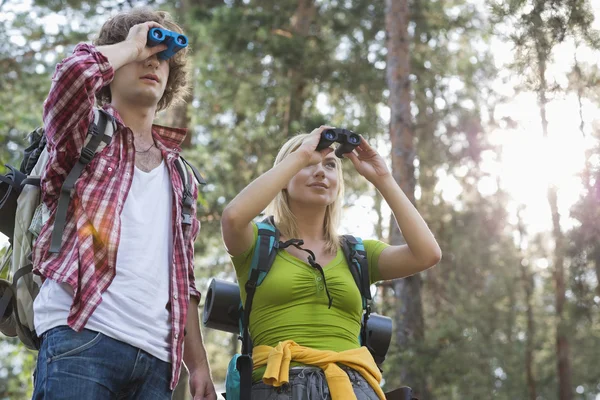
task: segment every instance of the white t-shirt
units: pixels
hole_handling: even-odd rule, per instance
[[[141,349],[166,362],[171,362],[170,341],[171,326],[169,300],[170,271],[173,264],[172,200],[173,194],[169,173],[163,160],[158,167],[147,173],[135,168],[133,181],[121,214],[121,232],[116,265],[116,276],[102,297],[103,301],[93,313],[85,327]],[[47,279],[43,284],[34,302],[34,324],[38,335],[54,327],[66,324],[73,297],[73,292],[70,286]]]

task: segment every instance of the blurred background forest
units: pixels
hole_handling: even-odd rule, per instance
[[[223,207],[250,181],[271,167],[277,149],[287,137],[325,124],[348,128],[364,135],[389,161],[395,177],[426,219],[441,246],[444,258],[436,267],[417,276],[374,286],[376,311],[394,318],[394,338],[384,366],[385,389],[411,385],[423,399],[600,399],[600,76],[600,0],[190,0],[138,2],[133,0],[0,0],[0,165],[17,163],[29,132],[41,123],[42,103],[49,90],[54,66],[81,41],[91,41],[104,19],[119,11],[143,4],[170,11],[186,31],[191,43],[193,88],[185,103],[159,115],[160,123],[191,128],[184,152],[210,182],[201,192],[199,215],[203,226],[196,246],[197,287],[206,288],[210,278],[236,279],[220,239],[219,218]],[[395,226],[390,227],[390,212],[372,186],[350,169],[346,169],[347,195],[342,232],[398,243],[403,239]],[[35,354],[0,334],[0,399],[30,399]],[[226,364],[238,345],[233,335],[203,328],[215,382],[223,382]],[[187,398],[184,383],[174,397]]]

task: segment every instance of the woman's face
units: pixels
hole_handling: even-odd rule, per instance
[[[337,164],[339,161],[333,153],[332,153],[323,158],[322,162],[304,168],[297,173],[290,181],[286,187],[290,202],[306,205],[320,206],[324,207],[331,204],[335,201],[338,194],[338,185],[339,177]]]

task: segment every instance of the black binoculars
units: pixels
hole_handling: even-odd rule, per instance
[[[162,60],[167,60],[173,56],[188,45],[188,41],[186,36],[182,34],[164,29],[160,28],[153,28],[149,30],[147,40],[147,46],[152,47],[161,44],[165,44],[169,47],[158,54],[158,58]]]
[[[228,332],[239,335],[240,333],[240,308],[241,304],[239,288],[237,284],[227,281],[213,278],[210,283],[204,306],[202,321],[204,326],[210,328]],[[382,364],[385,359],[391,341],[392,329],[392,322],[391,318],[373,313],[371,313],[365,326],[365,319],[363,314],[362,324],[366,331],[367,347],[373,356],[378,365]]]
[[[361,140],[359,135],[349,130],[340,128],[330,129],[325,130],[321,133],[321,137],[316,149],[318,151],[326,148],[335,142],[339,143],[339,146],[335,149],[335,155],[339,158],[343,158],[343,154],[351,152],[359,145]]]

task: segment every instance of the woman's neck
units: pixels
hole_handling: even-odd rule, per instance
[[[303,207],[298,205],[290,204],[290,208],[296,219],[296,224],[300,238],[308,242],[323,241],[325,238],[324,225],[326,208]]]

